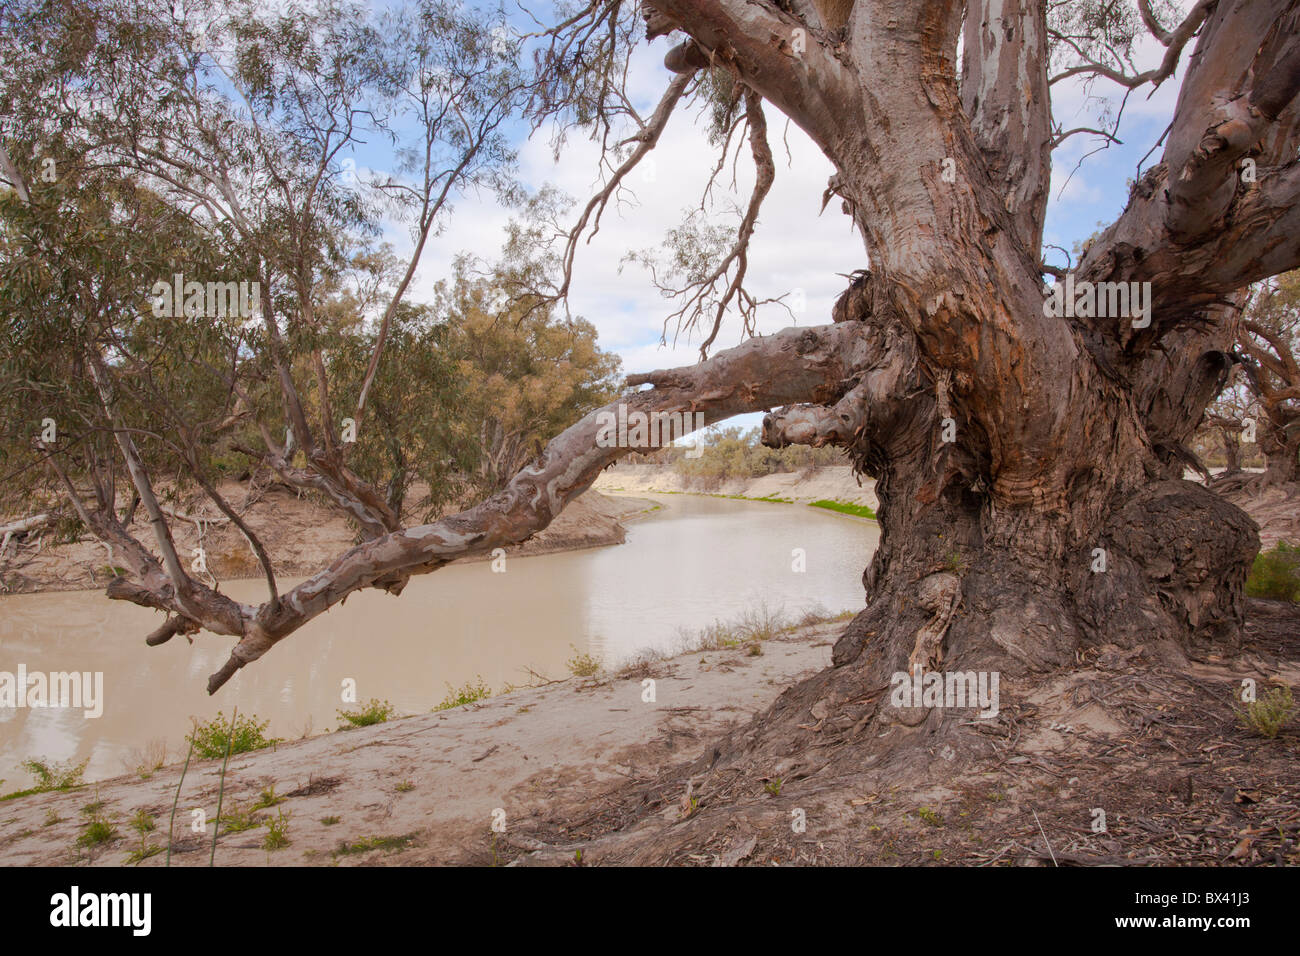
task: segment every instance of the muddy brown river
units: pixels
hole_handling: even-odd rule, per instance
[[[358,593],[269,652],[210,698],[204,691],[207,676],[224,662],[233,640],[200,634],[192,645],[180,637],[159,648],[146,648],[143,637],[162,620],[157,613],[89,591],[0,596],[0,674],[71,672],[102,673],[102,715],[88,718],[84,708],[0,707],[0,793],[32,785],[20,762],[32,756],[56,762],[89,760],[85,780],[104,779],[127,771],[150,742],[165,741],[169,761],[183,758],[191,721],[238,710],[269,722],[267,734],[288,739],[336,728],[344,681],[355,681],[358,700],[387,699],[402,713],[429,711],[446,697],[448,688],[481,678],[495,692],[536,679],[568,677],[566,663],[576,652],[589,653],[614,666],[644,649],[675,650],[689,634],[714,621],[732,622],[762,606],[792,619],[809,610],[859,610],[863,605],[861,573],[878,540],[877,524],[805,506],[678,495],[643,495],[661,504],[660,510],[630,525],[625,545],[508,560],[502,573],[489,562],[451,566],[429,576],[413,578],[399,599],[375,591]],[[246,603],[265,599],[264,583],[250,580],[223,583],[223,591]]]

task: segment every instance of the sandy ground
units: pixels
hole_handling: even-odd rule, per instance
[[[850,465],[823,467],[811,473],[780,473],[744,480],[726,481],[708,493],[723,495],[738,495],[749,498],[778,497],[801,502],[808,502],[825,499],[877,507],[879,503],[874,493],[874,480],[855,477]],[[654,465],[619,465],[602,472],[592,487],[598,491],[618,491],[627,493],[670,492],[700,493],[701,489],[686,482],[679,473]]]
[[[513,828],[543,814],[557,794],[586,799],[629,780],[652,777],[667,765],[696,757],[705,743],[770,703],[786,686],[829,665],[831,643],[844,624],[833,622],[799,629],[763,643],[761,656],[751,656],[746,648],[704,651],[631,667],[620,675],[576,678],[518,690],[471,705],[328,734],[231,758],[225,778],[222,818],[251,807],[268,786],[284,801],[258,813],[258,818],[289,816],[288,846],[272,851],[263,849],[266,827],[221,833],[215,854],[218,865],[494,863],[519,854],[508,839]],[[0,802],[0,865],[122,865],[141,846],[166,847],[170,810],[181,781],[181,764],[172,764],[143,779],[131,774],[66,792],[37,794]],[[184,777],[172,844],[172,865],[208,865],[222,761],[195,760]],[[116,828],[116,838],[93,849],[76,845],[93,812]],[[142,842],[129,823],[140,809],[152,817],[158,828]],[[191,832],[193,809],[203,808],[208,824],[203,834]],[[654,680],[655,702],[643,701],[646,678]],[[164,865],[165,855],[157,853],[140,865]],[[507,831],[493,834],[494,810]]]
[[[1300,729],[1293,724],[1272,740],[1251,734],[1233,717],[1233,695],[1243,678],[1300,685],[1300,612],[1278,602],[1252,602],[1244,652],[1230,662],[1213,660],[1175,671],[1147,659],[1142,649],[1093,648],[1069,671],[1003,683],[997,719],[973,721],[952,752],[930,748],[934,767],[960,759],[962,774],[864,780],[849,788],[795,775],[770,795],[762,783],[782,768],[752,767],[733,779],[739,792],[708,795],[734,809],[699,829],[698,841],[652,862],[685,865],[855,864],[1002,865],[1300,865]],[[245,818],[269,787],[280,802],[254,812],[250,830],[221,829],[214,858],[218,865],[377,865],[571,863],[572,852],[549,849],[587,841],[633,817],[689,828],[679,788],[662,789],[673,769],[703,754],[722,734],[746,721],[791,683],[826,666],[843,622],[827,622],[763,642],[761,657],[742,648],[693,652],[612,675],[547,683],[458,708],[315,737],[232,758],[225,779],[222,820]],[[143,848],[165,848],[172,802],[181,787],[172,845],[172,866],[208,865],[221,778],[221,761],[207,760],[164,767],[145,779],[129,775],[64,792],[31,795],[0,802],[0,865],[123,865]],[[93,816],[113,827],[112,837],[94,846],[77,845]],[[288,845],[268,851],[266,820],[286,816]],[[583,865],[634,862],[600,850],[584,853]],[[140,810],[157,826],[142,839],[129,824]],[[807,832],[794,832],[788,821],[795,810],[807,816]],[[190,830],[195,808],[203,809],[208,824],[201,834]],[[645,678],[655,680],[655,702],[642,700]],[[165,866],[166,853],[156,852],[139,865]]]
[[[266,547],[278,576],[291,577],[313,574],[356,544],[355,532],[339,513],[280,485],[272,485],[244,509],[247,487],[230,484],[219,489]],[[73,544],[51,545],[48,533],[12,542],[0,559],[0,594],[96,589],[106,586],[113,560],[107,547],[89,536]],[[571,503],[542,533],[507,552],[516,555],[531,555],[624,543],[624,522],[654,504],[632,498],[612,499],[591,490]],[[200,530],[191,522],[173,521],[173,534],[183,557],[193,559],[195,548],[203,547],[206,566],[219,581],[262,576],[252,549],[230,523],[210,524]],[[140,510],[130,530],[141,542],[152,542],[152,533]],[[201,516],[218,513],[196,498],[183,503],[180,513]],[[406,515],[409,523],[419,524],[419,515]]]

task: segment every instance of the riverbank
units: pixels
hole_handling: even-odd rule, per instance
[[[1246,677],[1293,685],[1300,681],[1297,609],[1277,602],[1251,601],[1242,656],[1172,669],[1147,659],[1143,649],[1092,648],[1070,669],[1002,681],[998,715],[976,722],[960,753],[931,752],[934,772],[874,779],[867,768],[851,786],[828,786],[792,754],[789,760],[746,769],[726,825],[694,826],[696,810],[714,809],[719,795],[673,785],[682,768],[774,701],[785,687],[826,667],[843,621],[825,621],[765,635],[759,629],[715,631],[708,648],[632,664],[615,673],[548,682],[459,707],[324,735],[232,757],[223,775],[221,760],[197,760],[65,791],[0,800],[0,865],[168,865],[176,866],[237,865],[639,864],[728,865],[814,864],[939,865],[1293,865],[1300,862],[1294,835],[1300,828],[1300,735],[1293,725],[1271,738],[1258,735],[1236,718],[1234,695]],[[672,856],[646,856],[633,841],[600,841],[600,836],[633,824],[641,831],[676,832]],[[838,732],[815,709],[808,717],[809,732]],[[966,770],[957,778],[939,772],[958,755]],[[219,801],[222,824],[213,857],[212,838]]]
[[[320,735],[232,757],[222,779],[222,760],[192,760],[182,782],[183,764],[174,762],[148,773],[124,775],[64,792],[39,793],[0,801],[0,865],[120,865],[135,862],[142,848],[166,847],[172,804],[181,788],[171,844],[173,866],[207,866],[219,800],[224,821],[214,857],[218,865],[432,864],[467,860],[489,864],[519,853],[507,847],[515,828],[545,813],[560,792],[574,798],[594,795],[628,780],[650,777],[669,765],[694,755],[702,742],[741,723],[769,704],[784,687],[829,665],[831,643],[843,626],[843,619],[784,629],[756,616],[750,622],[707,630],[698,638],[707,648],[668,658],[652,654],[611,674],[553,680],[458,707]],[[285,847],[266,850],[267,820],[278,822],[288,820]],[[491,828],[496,810],[504,811],[505,834],[494,834]],[[195,809],[209,822],[201,834],[191,829]],[[140,865],[163,866],[166,853],[151,853]],[[253,810],[270,790],[280,802]],[[654,700],[647,700],[647,678],[654,681]]]
[[[870,507],[874,513],[879,507],[874,480],[854,474],[850,466],[827,466],[803,472],[778,473],[746,479],[731,479],[706,487],[669,468],[651,464],[618,464],[602,472],[592,486],[595,491],[629,494],[656,493],[691,493],[743,498],[753,500],[775,500],[807,504],[817,501],[827,501]]]
[[[265,545],[278,577],[301,577],[316,573],[356,543],[354,531],[339,512],[276,483],[251,495],[245,486],[232,483],[218,489],[228,501],[240,504],[241,517]],[[113,575],[113,558],[106,546],[88,535],[75,542],[54,544],[49,529],[11,540],[0,556],[0,595],[60,591],[98,590],[104,588]],[[626,537],[626,523],[655,508],[653,502],[626,496],[612,498],[590,490],[573,501],[546,529],[522,544],[506,550],[509,556],[528,556],[622,544]],[[176,520],[171,525],[179,552],[188,559],[197,559],[197,550],[202,547],[205,566],[218,581],[246,580],[262,577],[254,552],[237,529],[218,515],[210,520]],[[147,545],[152,541],[152,532],[140,508],[129,531]],[[197,499],[173,510],[179,514],[204,518],[203,503]],[[464,563],[490,559],[490,554],[464,559]],[[407,515],[410,524],[420,523],[417,515]]]

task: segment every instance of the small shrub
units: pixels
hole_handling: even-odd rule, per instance
[[[321,819],[321,823],[326,826],[331,826],[336,825],[340,822],[340,818],[337,816],[326,816]]]
[[[153,817],[141,808],[133,816],[130,825],[137,833],[140,839],[139,845],[131,850],[126,859],[127,864],[135,865],[152,856],[163,851],[162,847],[149,843],[148,838],[149,834],[157,828]]]
[[[116,839],[118,835],[116,828],[108,821],[100,817],[96,816],[89,821],[77,840],[78,845],[84,847],[97,846],[108,843]]]
[[[362,727],[387,722],[395,713],[395,707],[386,700],[372,699],[357,710],[338,710],[338,717],[354,727]]]
[[[220,711],[214,718],[205,724],[195,721],[193,731],[186,738],[194,746],[194,754],[202,759],[217,759],[226,757],[229,740],[229,754],[234,755],[266,748],[281,742],[280,738],[267,738],[264,732],[270,721],[258,722],[255,717],[244,716],[236,717],[233,728]]]
[[[490,697],[491,692],[480,675],[475,682],[466,682],[461,688],[455,688],[448,684],[448,695],[434,710],[446,710],[472,703]]]
[[[742,641],[737,629],[719,621],[715,621],[701,629],[690,645],[699,650],[719,650],[739,647]]]
[[[937,812],[927,807],[923,807],[918,810],[918,815],[922,821],[931,826],[938,827],[943,825],[943,819]]]
[[[736,628],[744,640],[761,641],[769,640],[786,631],[787,627],[784,616],[781,612],[773,612],[764,604],[758,608],[745,610]]]
[[[85,760],[75,765],[70,761],[64,764],[60,764],[33,758],[22,762],[21,766],[35,778],[37,785],[28,792],[45,792],[70,790],[82,785],[81,778],[89,761]]]
[[[257,802],[253,804],[251,809],[255,811],[264,808],[269,808],[283,802],[285,798],[275,793],[274,785],[270,785],[262,790]]]
[[[834,614],[830,613],[820,606],[804,613],[797,623],[797,627],[807,627],[826,623],[851,619],[856,613],[852,611],[844,611]]]
[[[272,851],[288,846],[291,842],[288,837],[288,832],[290,813],[280,810],[276,819],[267,818],[266,823],[268,832],[263,842],[263,848],[268,851]]]
[[[220,824],[225,826],[225,832],[241,832],[258,828],[263,824],[263,818],[258,816],[255,806],[241,809],[235,804],[229,812],[220,818]]]
[[[124,761],[127,770],[136,773],[143,780],[149,779],[153,773],[165,766],[166,760],[166,740],[162,738],[154,738],[149,741],[142,750],[133,750],[129,757]]]
[[[1246,582],[1246,593],[1251,597],[1276,599],[1294,602],[1300,601],[1300,547],[1292,546],[1281,541],[1271,550],[1257,555]]]
[[[410,781],[404,781],[396,785],[395,790],[400,793],[410,792],[415,789],[415,784]]]
[[[1275,738],[1288,721],[1294,708],[1294,700],[1290,688],[1286,686],[1275,686],[1256,700],[1237,710],[1237,718],[1244,728],[1267,738]]]
[[[776,796],[780,794],[782,787],[782,778],[776,778],[764,784],[764,790],[771,795]]]
[[[601,660],[585,652],[578,652],[576,646],[570,645],[575,654],[566,663],[567,668],[575,677],[589,677],[594,676],[601,670]]]
[[[126,859],[126,863],[130,865],[135,865],[152,856],[163,852],[164,848],[155,844],[146,843],[143,839],[141,845],[131,850]]]

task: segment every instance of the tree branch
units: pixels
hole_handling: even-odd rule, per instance
[[[805,22],[765,0],[646,0],[646,4],[668,17],[695,40],[715,65],[724,66],[784,113],[822,144],[831,142],[838,136],[850,80],[848,71],[819,36]],[[800,37],[804,48],[796,52],[794,37]]]
[[[865,367],[872,349],[856,324],[842,324],[804,329],[789,329],[768,337],[753,338],[696,366],[627,377],[628,385],[651,383],[655,388],[635,393],[593,412],[552,440],[540,456],[518,473],[503,490],[473,508],[430,524],[391,533],[351,549],[322,571],[283,595],[277,606],[263,605],[249,622],[226,664],[208,680],[211,694],[248,663],[259,658],[275,644],[352,593],[395,573],[410,575],[429,573],[455,560],[524,541],[548,525],[570,501],[588,488],[602,469],[629,452],[650,450],[652,445],[618,447],[608,439],[608,418],[623,406],[625,413],[699,414],[689,429],[740,414],[800,401],[832,401],[841,396],[855,368]]]

